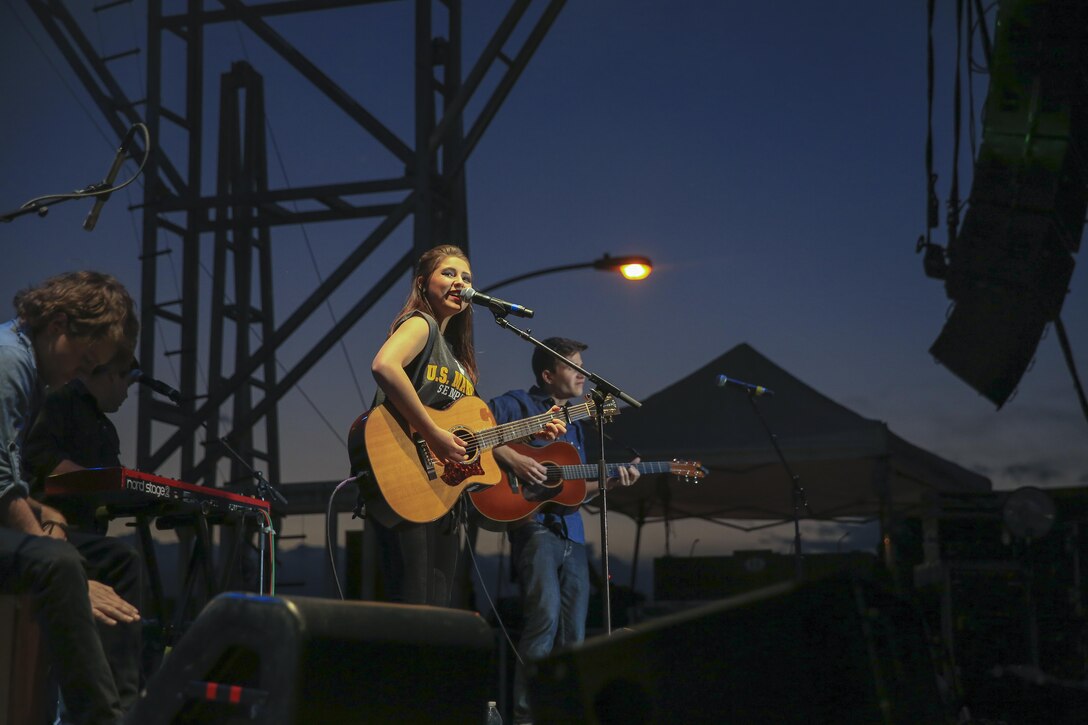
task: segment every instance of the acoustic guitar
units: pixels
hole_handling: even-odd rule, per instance
[[[360,488],[370,514],[389,527],[405,522],[423,523],[436,520],[449,511],[463,492],[496,485],[504,477],[491,451],[494,447],[529,438],[542,430],[547,423],[557,418],[568,423],[597,416],[596,405],[592,400],[562,408],[498,426],[482,398],[471,396],[462,398],[443,410],[428,409],[428,414],[437,425],[459,437],[467,450],[466,460],[445,465],[434,456],[420,434],[412,428],[388,400],[357,418],[349,431],[348,444],[352,471]],[[619,413],[614,400],[608,397],[603,406],[603,416],[606,420]]]
[[[545,483],[526,485],[506,471],[500,484],[468,494],[478,512],[495,524],[507,524],[530,516],[544,505],[565,514],[582,504],[587,494],[586,480],[596,480],[598,472],[597,464],[583,464],[576,448],[568,442],[559,441],[540,447],[519,443],[509,444],[512,449],[535,460],[547,468]],[[665,461],[661,462],[619,463],[608,465],[608,477],[616,476],[618,467],[634,466],[640,474],[665,473],[676,475],[690,481],[702,479],[708,471],[697,461]],[[481,523],[486,528],[497,528]]]

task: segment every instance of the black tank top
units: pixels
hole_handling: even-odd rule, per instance
[[[434,409],[444,409],[462,397],[476,395],[475,387],[461,363],[457,360],[448,342],[439,332],[437,322],[428,314],[417,311],[401,320],[400,324],[414,316],[419,316],[427,322],[429,330],[428,338],[423,350],[404,368],[423,404]],[[386,395],[379,390],[377,403],[384,401]]]

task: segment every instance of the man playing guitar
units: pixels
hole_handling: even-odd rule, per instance
[[[584,639],[590,589],[583,523],[578,509],[565,514],[542,510],[510,529],[511,561],[520,588],[523,613],[523,627],[518,649],[522,661],[544,657],[557,647],[574,644]],[[581,398],[585,381],[584,376],[543,350],[536,349],[531,360],[537,383],[531,389],[510,391],[490,401],[489,406],[499,424],[541,413]],[[544,483],[548,475],[544,465],[509,446],[502,446],[494,450],[495,460],[525,486]],[[514,723],[531,722],[524,671],[520,665],[516,669],[514,689]],[[585,344],[564,338],[552,337],[543,342],[568,360],[581,365]],[[580,421],[570,424],[558,439],[574,445],[583,463],[585,435]],[[635,468],[621,466],[607,485],[632,485],[640,474]],[[550,441],[538,440],[533,445],[545,445]]]

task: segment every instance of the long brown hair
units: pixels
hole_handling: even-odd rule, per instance
[[[134,302],[127,291],[114,276],[94,271],[78,271],[56,275],[35,286],[18,292],[14,299],[16,314],[30,329],[32,337],[38,335],[57,314],[65,314],[67,321],[67,333],[75,338],[111,341],[119,346],[118,354],[132,355],[136,344],[139,328]]]
[[[390,336],[403,321],[417,311],[425,313],[433,318],[437,317],[424,292],[428,281],[443,260],[449,257],[456,257],[469,264],[468,256],[458,247],[453,245],[439,245],[425,252],[418,260],[411,283],[411,289],[405,304],[394,319],[389,331]],[[456,357],[466,369],[471,380],[476,384],[478,375],[473,339],[473,318],[471,305],[452,317],[447,324],[443,335]]]

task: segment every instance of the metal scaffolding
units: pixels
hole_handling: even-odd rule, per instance
[[[226,453],[221,445],[201,446],[204,424],[209,442],[225,435],[249,465],[266,463],[273,481],[279,481],[278,402],[410,269],[421,251],[451,238],[468,247],[465,163],[564,5],[564,0],[549,0],[529,19],[532,0],[514,0],[467,74],[462,73],[462,0],[411,0],[414,17],[414,139],[403,140],[267,22],[270,17],[376,4],[375,0],[281,0],[252,5],[240,0],[187,0],[183,3],[147,0],[146,97],[127,98],[108,64],[141,53],[140,49],[100,56],[61,0],[26,0],[118,136],[134,123],[143,121],[150,129],[153,149],[146,167],[142,211],[141,367],[151,376],[166,357],[177,359],[181,406],[155,399],[148,388],[140,389],[136,458],[139,469],[153,471],[176,459],[180,479],[216,486],[216,463]],[[206,31],[222,23],[240,23],[344,113],[404,169],[403,175],[279,189],[269,189],[262,82],[259,70],[240,62],[224,75],[220,87],[217,186],[212,194],[201,185],[206,140],[204,71]],[[367,218],[376,224],[310,295],[280,320],[275,319],[271,269],[271,237],[278,226]],[[345,314],[325,330],[302,358],[280,366],[277,353],[311,316],[411,216],[411,244]],[[181,297],[170,299],[160,283],[162,260],[176,248],[181,252]],[[210,299],[201,290],[201,241],[213,239]],[[465,120],[465,108],[480,91],[483,79],[497,77],[475,118]],[[183,45],[184,71],[166,70],[166,40]],[[163,90],[184,87],[184,107],[171,106]],[[211,322],[202,340],[200,304],[210,304]],[[159,142],[165,131],[184,140],[167,148]],[[311,496],[286,512],[312,510]],[[234,462],[230,478],[244,477],[244,464]],[[124,2],[106,2],[94,11],[108,13]]]

